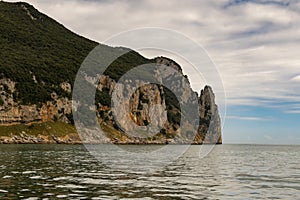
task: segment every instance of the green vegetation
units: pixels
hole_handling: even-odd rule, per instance
[[[171,92],[168,88],[164,87],[164,93],[166,101],[167,113],[167,117],[169,122],[171,122],[175,125],[176,125],[180,126],[181,116],[180,109],[180,105],[178,100],[172,91]],[[177,127],[175,126],[173,126],[174,130],[177,130]]]
[[[0,55],[0,78],[4,77],[9,78],[17,83],[16,87],[18,92],[16,98],[24,104],[28,104],[49,101],[51,92],[59,90],[59,84],[65,81],[73,83],[75,76],[80,65],[89,52],[98,44],[73,33],[52,19],[43,14],[38,12],[34,7],[26,3],[12,3],[0,2],[0,44],[1,48]],[[27,14],[27,10],[35,18],[34,20]],[[34,82],[33,75],[35,76],[37,83]]]
[[[47,122],[43,123],[37,123],[29,125],[25,124],[21,124],[8,126],[0,126],[0,136],[10,136],[10,134],[17,135],[18,135],[23,132],[27,134],[36,136],[40,134],[45,135],[53,135],[58,137],[59,136],[64,136],[70,133],[76,133],[76,128],[72,125],[61,122]]]
[[[99,91],[96,92],[95,100],[96,102],[100,102],[102,106],[110,106],[111,102],[111,96],[109,94],[109,90],[106,88],[104,88],[101,92]]]
[[[109,75],[110,77],[111,78],[117,81],[118,81],[121,76],[131,69],[132,69],[140,65],[146,64],[155,63],[155,61],[150,59],[147,59],[142,56],[136,52],[134,51],[129,51],[129,52],[122,55],[109,66],[104,73],[105,75]],[[145,77],[151,79],[153,72],[149,70],[150,71],[144,70],[135,70],[133,76],[134,79],[141,77],[144,81]]]

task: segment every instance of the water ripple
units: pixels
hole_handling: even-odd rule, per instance
[[[297,199],[300,195],[300,177],[299,170],[300,146],[262,146],[240,145],[227,145],[217,146],[210,155],[201,160],[197,157],[199,148],[194,146],[175,162],[160,171],[149,173],[142,173],[134,170],[125,172],[107,167],[93,158],[82,145],[1,145],[0,151],[0,199],[122,199],[229,199]],[[118,160],[118,155],[113,155],[115,165],[122,165]]]

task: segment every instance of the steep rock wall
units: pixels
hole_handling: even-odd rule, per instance
[[[217,106],[215,103],[215,97],[212,88],[207,86],[202,90],[199,97],[191,88],[190,84],[183,74],[179,65],[167,58],[160,57],[156,59],[157,65],[163,65],[171,67],[170,70],[166,70],[162,72],[156,71],[154,75],[160,84],[152,84],[145,82],[141,88],[132,88],[129,80],[124,84],[120,84],[106,75],[99,76],[99,83],[97,87],[98,92],[102,95],[99,102],[97,102],[97,113],[100,123],[104,126],[112,128],[118,132],[118,138],[115,134],[107,135],[111,142],[118,143],[152,143],[183,143],[191,143],[190,139],[194,138],[193,143],[197,144],[208,143],[222,143],[221,132],[221,124]],[[66,123],[70,123],[72,119],[70,118],[72,111],[72,101],[66,97],[62,97],[53,92],[51,95],[52,100],[45,103],[29,105],[23,105],[13,99],[16,91],[14,82],[8,79],[0,79],[0,124],[5,126],[26,123],[37,123],[51,121],[62,121]],[[190,105],[194,102],[193,96],[197,96],[196,100],[199,106],[199,126],[196,132],[192,132],[195,128],[194,121],[188,120],[181,124],[181,115],[189,115],[180,109],[179,103]],[[116,116],[114,116],[110,106],[111,96],[114,90],[118,100],[113,105],[118,108],[118,113],[122,115],[121,120],[116,120]],[[136,128],[153,133],[148,137],[137,137],[140,135],[126,135],[127,132],[133,132],[137,130]],[[63,90],[69,93],[72,91],[71,84],[64,82],[59,85]],[[125,93],[132,94],[128,102],[126,100]],[[179,94],[179,100],[171,93],[174,92]],[[170,85],[171,91],[161,85]],[[185,130],[181,130],[183,126]]]

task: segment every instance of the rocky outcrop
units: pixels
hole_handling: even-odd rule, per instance
[[[0,79],[0,125],[12,125],[24,123],[34,123],[51,121],[55,120],[59,120],[67,123],[71,123],[67,116],[71,115],[72,110],[72,101],[65,97],[59,97],[54,91],[51,95],[52,101],[48,101],[45,103],[29,105],[23,105],[19,102],[14,99],[14,96],[17,92],[15,87],[16,83],[8,79]],[[71,93],[70,86],[66,83],[62,83],[61,87]]]
[[[150,143],[157,144],[163,144],[167,143],[182,144],[222,143],[221,134],[221,124],[217,106],[215,103],[215,97],[211,87],[207,86],[202,90],[200,96],[192,90],[187,78],[182,72],[180,66],[168,58],[160,57],[156,59],[156,65],[160,65],[169,66],[163,72],[158,70],[154,72],[154,76],[158,84],[150,84],[150,82],[138,80],[126,80],[120,83],[105,75],[99,77],[99,84],[97,88],[100,92],[102,100],[109,97],[109,104],[105,101],[98,103],[97,108],[99,113],[100,123],[106,126],[113,128],[119,132],[115,134],[110,129],[108,137],[112,143],[146,144]],[[199,106],[199,119],[198,124],[193,124],[198,120],[190,119],[181,121],[181,116],[188,116],[194,110],[181,110],[179,103],[185,105],[190,105],[197,104],[197,109]],[[110,107],[111,96],[113,99],[113,108]],[[164,85],[169,85],[170,92]],[[105,141],[99,139],[100,143]],[[85,78],[90,82],[90,78]],[[176,93],[177,97],[173,94]]]
[[[221,130],[221,122],[219,114],[217,105],[215,103],[215,96],[211,87],[209,86],[205,86],[205,87],[201,92],[199,99],[199,107],[200,121],[198,131],[198,135],[204,143],[211,143],[211,141],[220,144],[222,143]]]
[[[47,136],[42,134],[36,135],[38,136],[27,134],[23,131],[19,134],[12,134],[8,136],[0,136],[0,144],[82,144],[82,142],[78,135],[79,134],[71,134],[71,133],[64,136],[57,136],[53,135]]]

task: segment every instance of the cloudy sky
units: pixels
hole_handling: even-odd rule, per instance
[[[73,31],[79,34],[102,43],[113,35],[132,29],[147,27],[159,27],[177,31],[189,37],[204,47],[208,54],[215,64],[221,76],[226,93],[227,113],[223,131],[224,143],[300,144],[300,1],[294,0],[191,0],[184,1],[174,0],[159,1],[153,0],[122,0],[117,1],[99,0],[28,0],[27,2],[34,5],[37,9],[55,19]],[[192,80],[193,87],[197,90],[197,79]],[[184,72],[192,77],[188,70]]]

